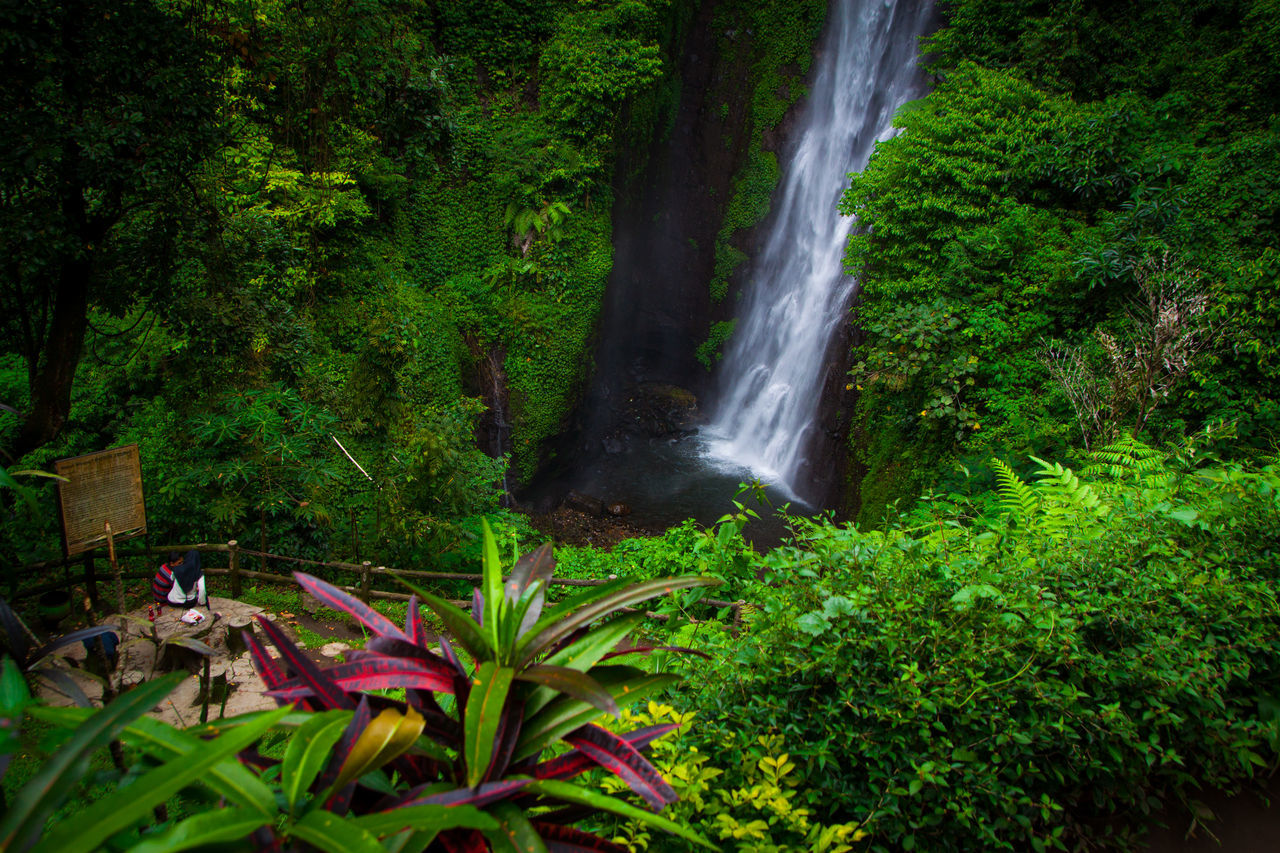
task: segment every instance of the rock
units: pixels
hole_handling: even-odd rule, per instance
[[[631,429],[652,437],[665,437],[687,433],[696,428],[699,420],[696,396],[686,389],[664,383],[643,383],[632,388],[626,405],[625,420]]]
[[[605,514],[605,502],[599,498],[574,491],[570,491],[566,496],[563,505],[568,508],[576,511],[599,517]]]

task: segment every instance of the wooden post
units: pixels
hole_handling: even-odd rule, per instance
[[[118,612],[123,618],[126,609],[125,602],[125,594],[123,580],[116,555],[113,535],[110,522],[104,522],[104,526],[108,550],[108,556],[115,580],[117,596]],[[122,631],[124,626],[122,622]]]
[[[239,565],[238,541],[233,539],[228,541],[229,565],[229,571],[231,594],[232,599],[239,599],[242,593],[240,572]]]
[[[361,599],[364,603],[368,604],[370,600],[371,584],[371,561],[363,561],[361,565],[361,591],[360,595]]]
[[[83,563],[86,588],[91,604],[95,609],[99,607],[99,599],[94,559],[92,549],[84,553]]]
[[[245,631],[254,631],[254,623],[251,617],[245,616],[236,616],[229,619],[226,636],[226,647],[230,658],[237,658],[247,652],[249,647],[244,637]]]

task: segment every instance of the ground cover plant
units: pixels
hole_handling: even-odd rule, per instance
[[[816,824],[856,827],[866,850],[1072,849],[1080,845],[1132,848],[1152,814],[1165,804],[1195,821],[1195,803],[1206,789],[1234,790],[1267,776],[1280,760],[1280,601],[1280,467],[1253,468],[1161,452],[1128,439],[1100,450],[1082,475],[1055,463],[1028,461],[1017,470],[996,460],[997,488],[972,494],[933,495],[882,531],[796,519],[796,540],[756,559],[763,579],[721,593],[753,602],[742,634],[683,629],[682,640],[713,655],[683,705],[699,722],[683,741],[697,746],[667,768],[674,778],[699,781],[709,768],[720,772],[679,807],[692,824],[729,849],[808,849],[765,796],[754,800],[732,793],[774,783]],[[639,832],[624,835],[637,849],[679,849]]]
[[[504,580],[494,539],[486,534],[483,589],[476,589],[470,614],[425,591],[411,601],[403,628],[325,581],[299,573],[300,584],[326,604],[355,618],[373,635],[364,649],[348,653],[346,662],[322,670],[266,618],[259,625],[280,656],[274,659],[251,633],[245,635],[256,665],[280,710],[227,719],[185,731],[141,716],[171,691],[184,674],[169,674],[122,694],[101,710],[33,706],[18,668],[7,659],[0,688],[0,720],[13,733],[26,715],[66,729],[66,741],[16,794],[0,826],[0,845],[14,851],[243,849],[274,850],[302,845],[330,851],[467,851],[618,850],[614,844],[573,826],[585,812],[610,812],[715,849],[696,833],[656,813],[677,796],[639,750],[677,726],[665,723],[616,733],[593,722],[671,685],[679,677],[606,662],[641,617],[616,615],[619,609],[671,591],[714,582],[693,576],[634,584],[621,580],[545,608],[545,588],[555,564],[547,545],[519,560]],[[120,736],[135,755],[119,789],[84,807],[74,822],[46,828],[46,820],[76,788],[93,753]],[[649,808],[570,780],[597,766],[617,775]],[[213,796],[177,820],[152,812],[185,788]],[[419,600],[448,627],[451,639],[429,637],[423,629]],[[283,754],[271,745],[287,732]],[[139,835],[138,825],[159,822]]]

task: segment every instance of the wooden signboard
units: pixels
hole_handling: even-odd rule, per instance
[[[69,557],[89,550],[105,543],[105,523],[110,523],[113,536],[116,541],[146,534],[146,520],[138,445],[135,444],[57,461],[54,465],[54,472],[68,480],[58,483],[58,500],[63,532],[65,555]]]

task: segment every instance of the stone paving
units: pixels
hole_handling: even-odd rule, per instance
[[[201,658],[172,643],[173,638],[188,638],[203,643],[215,651],[210,660],[210,681],[218,683],[224,675],[229,688],[224,707],[216,690],[208,712],[210,719],[277,707],[274,701],[264,695],[265,687],[253,667],[249,653],[227,645],[228,630],[232,625],[256,625],[254,617],[261,613],[281,626],[287,635],[293,633],[287,618],[235,600],[210,596],[208,608],[197,608],[207,619],[194,625],[180,621],[184,610],[165,607],[152,622],[145,607],[125,614],[123,632],[112,682],[124,688],[181,667],[192,673],[150,715],[182,728],[198,723],[201,710],[200,691]],[[65,660],[53,662],[68,673],[95,706],[101,705],[102,685],[86,668],[87,651],[82,644],[75,644],[54,653]],[[71,705],[73,700],[41,678],[39,694],[50,705]],[[318,652],[325,657],[333,658],[350,647],[343,643],[329,643]],[[120,625],[120,616],[106,617],[102,623]],[[263,645],[275,652],[268,642]]]

